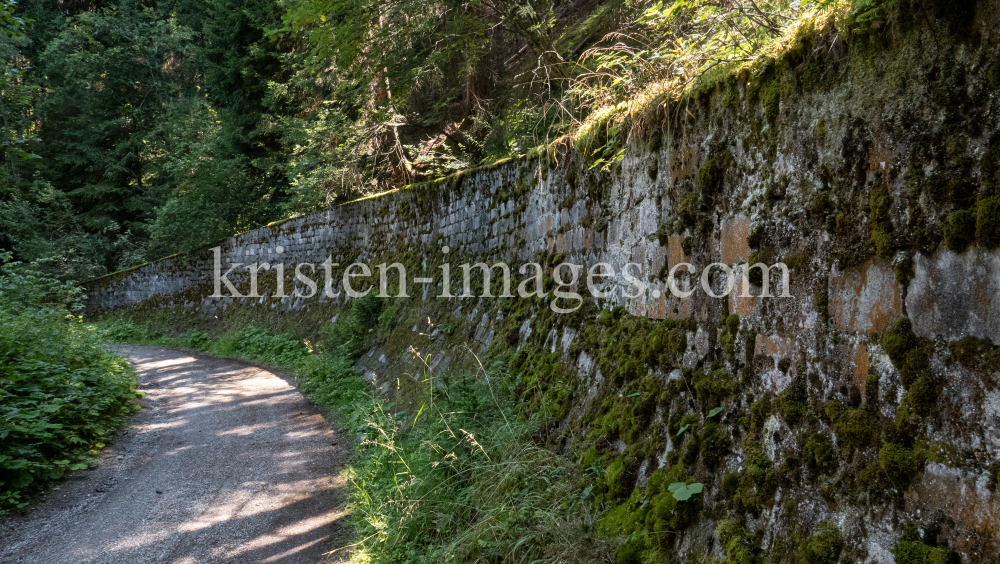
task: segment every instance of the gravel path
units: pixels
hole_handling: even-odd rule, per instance
[[[347,482],[336,473],[348,454],[348,445],[294,388],[277,375],[244,363],[153,347],[125,346],[117,351],[132,360],[138,371],[143,407],[113,446],[103,451],[98,469],[73,473],[62,485],[51,490],[30,513],[0,521],[0,563],[74,564],[85,563],[323,563],[324,554],[348,542],[339,502]]]

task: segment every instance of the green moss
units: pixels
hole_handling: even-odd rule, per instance
[[[854,224],[851,215],[845,212],[838,212],[835,219],[835,234],[842,236],[849,234]]]
[[[816,192],[809,210],[812,215],[820,219],[824,218],[834,210],[833,204],[827,192],[821,190]]]
[[[845,409],[840,401],[836,400],[824,403],[824,413],[836,433],[838,446],[843,456],[848,456],[856,450],[870,446],[878,439],[879,429],[879,423],[877,417],[867,410],[863,409]]]
[[[976,221],[975,236],[978,243],[987,249],[992,250],[1000,246],[1000,195],[987,198],[983,198],[977,203],[976,212]]]
[[[871,242],[875,249],[876,255],[881,258],[888,259],[892,258],[895,248],[892,236],[884,231],[877,230],[872,232],[871,237]]]
[[[916,470],[916,465],[913,451],[901,445],[890,443],[884,443],[879,452],[879,463],[882,470],[893,486],[902,492],[907,488],[912,477]]]
[[[940,387],[935,380],[930,374],[925,374],[916,380],[910,387],[906,394],[907,403],[912,410],[914,414],[922,416],[933,415],[936,411],[937,400],[940,392]]]
[[[988,339],[980,339],[972,336],[968,336],[960,340],[949,343],[948,347],[951,358],[964,366],[980,377],[987,389],[992,390],[996,389],[1000,383],[998,379],[997,368],[1000,364],[1000,347],[996,346]]]
[[[727,357],[731,361],[735,361],[735,335],[727,333],[720,336],[720,344]]]
[[[755,516],[760,514],[761,510],[767,505],[772,504],[774,495],[777,485],[771,462],[758,441],[751,438],[745,438],[742,442],[742,447],[744,459],[744,468],[737,479],[729,482],[736,481],[735,492],[732,497],[732,501],[737,511],[746,512]]]
[[[737,387],[737,382],[732,377],[729,372],[723,369],[719,369],[706,374],[700,370],[695,372],[694,379],[695,392],[699,399],[706,400],[714,397],[721,399],[727,398],[735,392]]]
[[[919,533],[912,527],[908,527],[892,551],[896,564],[958,564],[962,561],[954,551],[944,547],[936,547],[925,544]]]
[[[809,466],[822,470],[828,468],[836,459],[836,452],[832,440],[825,435],[818,433],[813,433],[808,438],[805,444],[806,451],[809,453],[808,462]]]
[[[716,534],[724,555],[724,559],[721,564],[753,564],[758,561],[757,556],[759,549],[755,538],[742,527],[738,522],[724,519],[719,522],[716,528]]]
[[[661,147],[662,139],[662,133],[659,126],[652,127],[647,145],[647,148],[650,153],[658,153]]]
[[[710,423],[704,427],[699,437],[699,442],[703,460],[708,468],[715,468],[722,459],[728,453],[730,446],[730,440],[728,435],[718,423]]]
[[[723,179],[723,172],[718,162],[714,159],[708,158],[699,166],[698,175],[699,187],[704,194],[713,195],[718,192],[721,187]]]
[[[917,337],[912,330],[912,324],[908,318],[902,318],[881,336],[881,344],[892,362],[899,372],[904,389],[908,390],[913,383],[923,376],[930,376],[929,358],[933,350],[933,345],[929,340]]]
[[[970,210],[957,210],[950,214],[944,224],[943,231],[946,245],[952,251],[958,254],[965,252],[971,245],[975,239],[977,223],[975,214]]]
[[[740,319],[738,314],[733,313],[729,315],[726,319],[726,327],[728,332],[732,335],[736,335],[739,329]]]
[[[773,409],[772,394],[766,394],[753,402],[751,406],[750,414],[743,422],[745,427],[753,434],[759,433],[763,428]]]
[[[763,87],[761,95],[766,117],[773,127],[780,111],[781,89],[778,80],[772,80]]]
[[[869,204],[871,211],[870,224],[870,233],[871,241],[876,251],[876,255],[881,258],[888,259],[892,258],[895,248],[892,235],[893,228],[890,218],[890,210],[892,201],[885,184],[880,178],[873,185],[870,191]]]
[[[820,118],[817,123],[815,128],[814,133],[817,138],[821,139],[825,136],[827,128],[825,118]]]
[[[696,521],[702,505],[702,495],[697,494],[684,501],[678,501],[668,487],[675,482],[694,483],[694,479],[685,475],[682,465],[674,465],[668,468],[658,469],[652,473],[645,488],[636,488],[627,500],[614,506],[600,522],[599,528],[610,535],[629,539],[623,546],[632,544],[624,550],[620,550],[616,556],[631,558],[639,557],[641,562],[648,562],[650,558],[660,558],[659,548],[665,535],[681,531]]]
[[[624,499],[631,490],[634,483],[634,479],[633,472],[630,471],[628,460],[623,457],[615,460],[608,468],[606,472],[607,489],[609,498],[613,500]]]
[[[1000,63],[994,63],[988,68],[987,75],[987,81],[991,90],[995,90],[1000,89]]]
[[[880,375],[872,368],[870,368],[866,379],[865,396],[865,404],[866,408],[876,410],[879,402],[879,389]]]
[[[696,226],[698,214],[698,202],[699,200],[697,192],[690,192],[682,198],[678,205],[678,217],[683,225],[687,227],[691,227]]]
[[[818,525],[810,537],[801,544],[799,550],[800,559],[807,564],[837,564],[839,557],[844,545],[843,537],[839,529],[832,523],[825,521]]]
[[[778,395],[778,408],[786,423],[790,426],[797,424],[805,415],[808,411],[808,398],[805,379],[803,376],[796,376],[788,387]]]

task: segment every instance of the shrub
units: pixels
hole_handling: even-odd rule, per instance
[[[38,265],[14,264],[0,266],[0,433],[0,512],[26,505],[25,496],[60,478],[68,470],[86,468],[98,450],[107,443],[128,414],[139,408],[131,400],[137,397],[134,374],[128,363],[106,351],[99,332],[70,313],[78,294],[72,287],[40,275]]]

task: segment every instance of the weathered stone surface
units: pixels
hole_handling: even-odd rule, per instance
[[[967,336],[990,339],[995,343],[1000,343],[1000,257],[996,251],[991,252],[975,247],[960,256],[944,249],[929,257],[917,254],[914,260],[915,277],[909,284],[906,301],[907,310],[916,334],[933,339],[941,338],[947,341],[955,341]]]
[[[894,270],[885,262],[874,259],[856,268],[851,268],[841,273],[835,266],[830,276],[829,289],[829,312],[836,329],[868,333],[885,331],[902,313],[902,302],[901,289],[896,280]]]
[[[737,215],[737,216],[723,220],[721,225],[720,244],[721,263],[731,265],[748,259],[751,253],[748,240],[751,233],[751,222],[745,216]]]

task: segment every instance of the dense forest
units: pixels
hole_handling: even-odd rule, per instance
[[[720,62],[746,60],[807,12],[828,3],[699,1],[655,4],[638,0],[485,0],[476,2],[399,0],[103,1],[4,0],[3,171],[0,180],[0,246],[24,263],[44,259],[48,273],[61,280],[83,280],[192,248],[274,221],[328,206],[336,202],[512,156],[580,128],[588,116],[626,100],[652,95],[685,83]],[[610,126],[590,152],[599,160],[612,160],[620,128]]]

